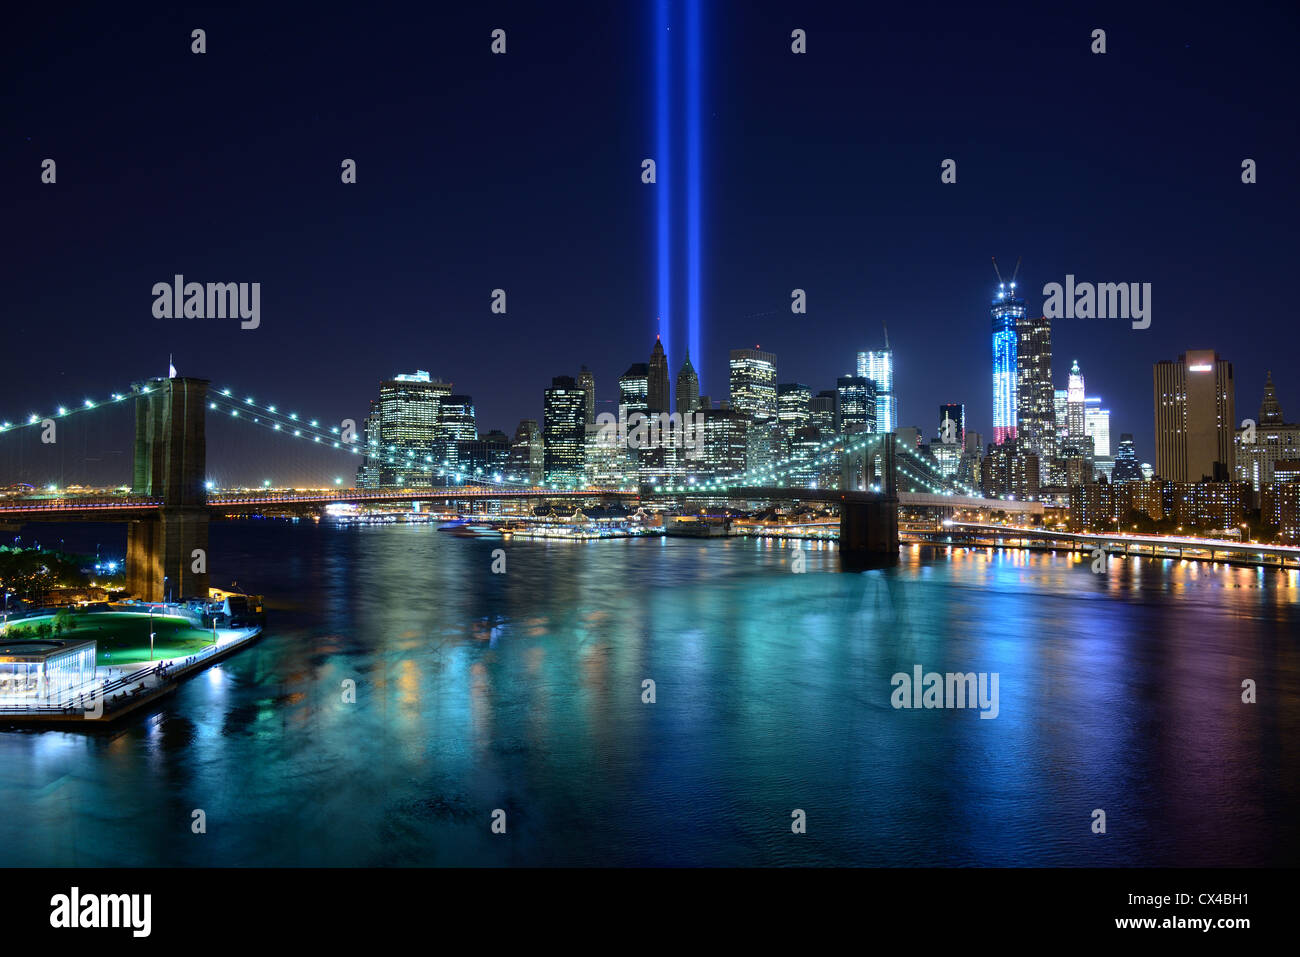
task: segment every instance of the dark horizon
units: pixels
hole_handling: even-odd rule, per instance
[[[563,17],[517,5],[314,23],[279,11],[171,11],[122,25],[112,11],[23,11],[11,34],[13,78],[3,94],[7,141],[0,167],[15,240],[7,258],[7,325],[36,361],[12,362],[0,419],[105,395],[175,363],[178,370],[325,418],[362,420],[381,379],[421,367],[474,397],[481,432],[537,417],[550,379],[592,368],[601,409],[629,364],[647,361],[657,329],[655,190],[639,181],[641,158],[655,155],[653,4],[613,8],[588,4]],[[1269,368],[1288,419],[1300,419],[1300,378],[1278,361],[1296,350],[1285,279],[1293,268],[1298,190],[1291,168],[1300,144],[1289,106],[1294,84],[1284,65],[1295,35],[1295,14],[1265,11],[1246,24],[1185,11],[1057,10],[847,11],[828,5],[707,4],[701,98],[702,318],[701,393],[725,399],[727,350],[758,345],[778,355],[778,378],[828,390],[889,327],[901,425],[934,434],[940,403],[965,403],[968,427],[992,440],[988,301],[996,288],[991,255],[1008,274],[1021,256],[1020,289],[1036,313],[1045,282],[1151,282],[1152,327],[1135,331],[1123,319],[1054,322],[1053,379],[1059,389],[1074,358],[1111,414],[1112,443],[1132,432],[1140,461],[1154,461],[1151,365],[1195,348],[1213,348],[1235,364],[1237,418],[1255,417]],[[262,283],[261,327],[243,331],[235,321],[154,319],[150,288],[179,272],[195,281]],[[686,275],[682,133],[663,168],[676,171],[673,274]],[[672,377],[683,360],[687,290],[678,281],[668,306]],[[227,467],[251,482],[263,467],[261,443],[231,441]],[[808,54],[790,53],[790,30],[808,30]],[[508,54],[490,54],[491,30],[507,29]],[[808,315],[790,313],[791,289],[807,290]],[[1089,53],[1092,28],[1107,29],[1107,54]],[[339,182],[342,159],[358,161],[357,185]],[[490,313],[492,289],[507,289],[507,315]],[[957,160],[958,183],[940,184],[940,162]],[[207,53],[190,53],[192,28],[207,30]],[[57,184],[40,183],[43,158],[57,160]],[[1258,183],[1241,183],[1242,159],[1258,163]]]

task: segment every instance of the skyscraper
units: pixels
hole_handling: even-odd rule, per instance
[[[954,443],[962,447],[965,442],[965,423],[964,404],[955,403],[939,405],[939,423],[938,436],[941,443]],[[946,425],[947,422],[952,422],[951,426]]]
[[[367,435],[368,451],[378,466],[378,485],[383,488],[427,487],[433,484],[433,472],[449,453],[446,435],[441,427],[442,403],[451,392],[452,384],[435,380],[424,369],[411,374],[402,374],[381,382],[379,398],[372,408],[372,418],[377,418],[378,429]]]
[[[553,379],[551,388],[544,391],[544,463],[545,481],[552,485],[578,485],[584,480],[585,462],[585,393],[572,376],[560,376]]]
[[[698,376],[690,361],[689,350],[687,350],[685,359],[677,375],[675,403],[677,412],[682,415],[696,410],[700,406],[699,383]]]
[[[649,409],[648,400],[649,366],[645,363],[637,363],[630,366],[626,372],[619,378],[619,397],[620,417],[630,420],[634,413],[647,413]]]
[[[823,441],[828,440],[836,434],[836,409],[838,402],[838,393],[833,390],[823,390],[810,400],[810,415],[811,425],[818,429]]]
[[[999,283],[999,289],[991,303],[993,371],[993,414],[995,443],[1000,444],[1017,438],[1018,392],[1018,323],[1026,315],[1025,302],[1016,296],[1014,283]]]
[[[1137,459],[1132,433],[1122,433],[1114,459],[1114,466],[1111,477],[1112,483],[1120,483],[1138,481],[1143,481],[1143,474]]]
[[[1093,438],[1094,455],[1098,458],[1107,458],[1111,456],[1110,429],[1110,410],[1100,408],[1101,398],[1086,398],[1085,403],[1085,435]]]
[[[730,400],[732,408],[760,421],[776,418],[778,414],[777,401],[776,354],[755,349],[737,349],[730,351]]]
[[[1017,435],[1022,451],[1038,456],[1041,483],[1046,485],[1051,464],[1056,455],[1054,392],[1052,378],[1052,339],[1050,319],[1043,317],[1034,318],[1027,315],[1017,320]]]
[[[1242,430],[1235,436],[1237,481],[1249,482],[1257,492],[1266,484],[1280,481],[1278,464],[1300,459],[1300,424],[1286,422],[1278,401],[1270,370],[1267,375],[1256,428]]]
[[[649,412],[656,414],[672,411],[670,400],[670,388],[668,360],[659,337],[657,336],[648,365],[647,403]]]
[[[847,376],[837,378],[837,428],[840,433],[846,434],[852,431],[862,431],[873,432],[877,431],[877,418],[878,410],[874,381],[860,376]]]
[[[1157,454],[1156,471],[1161,479],[1176,482],[1195,482],[1207,475],[1223,482],[1232,476],[1234,463],[1235,393],[1232,364],[1212,350],[1187,351],[1176,361],[1164,360],[1153,367],[1155,428]]]
[[[511,446],[507,467],[508,474],[519,480],[535,485],[541,485],[544,479],[544,451],[543,436],[536,420],[524,419],[519,422]]]
[[[794,431],[810,424],[812,394],[809,387],[801,383],[785,383],[778,386],[778,417],[788,438],[792,438]]]
[[[1086,435],[1086,421],[1085,410],[1086,406],[1085,381],[1076,358],[1073,363],[1069,376],[1067,392],[1067,437],[1071,440],[1078,440]]]
[[[869,379],[874,383],[876,406],[876,432],[894,432],[897,427],[897,410],[894,385],[893,351],[889,347],[881,350],[860,351],[857,355],[857,376]]]
[[[594,376],[586,366],[582,364],[577,380],[579,386],[586,394],[585,409],[586,423],[595,423],[595,391]]]

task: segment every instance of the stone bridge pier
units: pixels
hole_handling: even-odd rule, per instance
[[[899,563],[898,504],[896,497],[877,495],[857,497],[847,492],[840,507],[840,533],[839,550],[842,568],[846,570],[859,570],[892,566]]]
[[[207,565],[209,514],[206,501],[206,442],[205,429],[208,380],[189,378],[155,379],[135,385],[135,428],[133,493],[161,500],[157,515],[129,524],[126,571],[128,591],[149,602],[208,596],[209,580]]]

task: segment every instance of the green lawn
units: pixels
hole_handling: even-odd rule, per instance
[[[74,615],[71,627],[56,638],[94,638],[97,643],[97,665],[102,666],[126,666],[150,662],[150,618],[148,614],[114,612]],[[212,632],[194,628],[187,621],[154,616],[153,620],[154,642],[153,661],[192,654],[212,644]]]

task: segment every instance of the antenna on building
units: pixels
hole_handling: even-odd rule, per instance
[[[884,335],[885,349],[887,352],[889,349],[889,344],[887,327],[887,323],[882,320],[882,327],[884,331]]]

